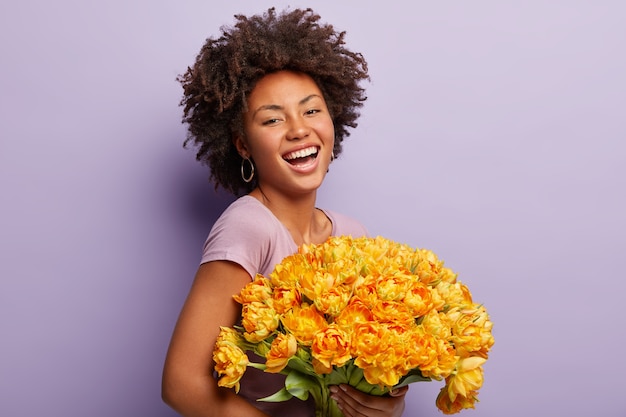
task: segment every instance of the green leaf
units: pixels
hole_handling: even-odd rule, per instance
[[[294,356],[289,359],[288,363],[288,367],[298,372],[309,375],[313,376],[317,376],[311,363],[305,361],[296,356]]]
[[[347,365],[342,367],[333,369],[331,373],[327,375],[325,379],[326,381],[326,385],[330,386],[333,385],[348,384]]]
[[[364,376],[363,369],[359,368],[358,366],[354,365],[353,369],[349,370],[351,371],[349,379],[349,384],[354,387],[356,387],[360,382],[364,380]]]
[[[275,393],[275,394],[262,398],[261,398],[256,401],[271,402],[281,402],[286,401],[292,398],[293,398],[293,396],[286,388],[282,388],[282,389]]]
[[[370,395],[381,396],[387,394],[389,391],[389,389],[378,385],[374,385],[369,383],[364,377],[355,387],[357,389],[361,391]]]
[[[296,371],[292,370],[287,376],[285,382],[285,386],[288,392],[292,395],[304,401],[308,399],[310,391],[318,386],[317,381],[306,375]]]
[[[399,383],[394,386],[394,388],[399,388],[408,385],[412,383],[417,382],[431,381],[432,379],[428,377],[424,377],[419,370],[413,370],[403,377],[401,379]]]

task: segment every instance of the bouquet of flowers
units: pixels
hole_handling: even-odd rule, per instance
[[[429,250],[417,249],[382,238],[330,237],[323,245],[302,245],[297,253],[284,259],[267,278],[260,274],[233,298],[243,306],[241,326],[221,328],[213,355],[220,386],[239,389],[239,381],[248,366],[286,375],[285,387],[264,401],[282,401],[295,397],[306,400],[311,394],[316,402],[316,416],[342,416],[336,404],[330,397],[329,386],[347,384],[372,395],[384,395],[393,389],[418,381],[446,380],[436,400],[436,406],[445,414],[454,414],[465,408],[474,408],[478,391],[483,382],[483,365],[494,342],[491,322],[484,306],[473,302],[469,289]],[[265,358],[265,364],[249,362],[246,350]]]

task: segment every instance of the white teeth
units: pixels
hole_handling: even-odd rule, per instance
[[[292,160],[294,159],[307,157],[316,154],[318,151],[317,147],[313,146],[307,148],[292,152],[284,156],[285,161],[286,160]]]

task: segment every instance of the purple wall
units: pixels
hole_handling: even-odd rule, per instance
[[[624,292],[623,252],[626,248],[626,71],[624,5],[623,1],[475,2],[459,4],[390,2],[371,7],[324,0],[316,8],[323,18],[348,31],[348,43],[368,57],[372,78],[360,126],[347,141],[344,154],[335,162],[320,196],[320,205],[357,216],[376,234],[435,250],[485,304],[493,317],[496,340],[477,410],[462,413],[468,416],[626,416],[623,400]],[[89,2],[31,0],[0,5],[0,210],[0,416],[102,417],[174,416],[160,401],[160,373],[169,337],[197,264],[201,245],[215,217],[229,200],[206,183],[207,173],[181,145],[185,132],[178,103],[182,92],[174,78],[191,64],[203,41],[236,14],[262,11],[255,1],[232,2],[215,9],[207,1],[151,2],[146,0]],[[433,400],[440,383],[413,385],[406,415],[439,416]],[[303,4],[281,0],[277,6]]]

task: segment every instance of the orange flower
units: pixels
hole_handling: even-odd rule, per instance
[[[237,393],[240,388],[240,380],[244,373],[249,362],[247,355],[243,351],[235,342],[239,337],[233,334],[230,329],[223,328],[218,338],[213,354],[213,359],[215,363],[215,370],[219,375],[218,385],[223,387],[234,388]]]
[[[411,270],[418,276],[420,281],[425,284],[431,286],[437,285],[442,279],[443,262],[441,262],[433,252],[425,249],[416,249],[413,258],[411,262],[412,266]]]
[[[357,325],[352,337],[351,354],[355,359],[354,364],[362,369],[365,378],[369,384],[390,387],[397,384],[401,376],[407,372],[404,366],[406,362],[406,347],[405,338],[396,331],[394,327],[377,322],[369,322]]]
[[[425,331],[425,332],[430,334],[440,339],[447,340],[451,339],[451,332],[450,328],[451,324],[449,317],[445,313],[439,312],[435,310],[431,310],[431,311],[425,314],[422,318],[421,324]]]
[[[291,334],[284,334],[280,333],[272,342],[270,350],[266,356],[266,367],[265,371],[269,373],[279,373],[287,366],[289,359],[294,356],[297,350],[297,339]]]
[[[311,347],[311,353],[313,357],[323,365],[325,369],[329,369],[333,366],[341,367],[351,359],[350,350],[350,340],[349,335],[344,332],[335,324],[331,324],[324,330],[316,333]]]
[[[319,375],[324,375],[329,374],[332,372],[333,368],[330,366],[326,366],[324,363],[313,357],[312,360],[312,364],[314,372]]]
[[[322,331],[328,326],[328,324],[322,315],[317,310],[314,306],[303,303],[303,306],[296,306],[282,316],[281,320],[286,329],[295,336],[299,343],[303,344],[305,346],[310,346],[313,342],[314,337],[317,332]]]
[[[217,343],[229,343],[239,345],[242,339],[240,333],[234,329],[228,327],[220,326],[220,333],[218,334]]]
[[[452,344],[444,340],[439,339],[438,342],[439,351],[438,349],[437,367],[429,371],[430,378],[438,379],[450,375],[453,371],[459,359],[457,353]]]
[[[318,295],[314,300],[314,304],[321,313],[330,315],[331,316],[338,316],[346,307],[350,299],[352,292],[350,288],[346,286],[336,286]]]
[[[468,288],[463,284],[459,282],[454,283],[442,282],[436,286],[435,289],[445,301],[446,308],[450,308],[464,306],[472,303],[472,297]]]
[[[278,314],[283,314],[287,311],[291,309],[295,306],[300,304],[302,297],[300,292],[294,287],[278,287],[274,288],[273,297],[273,306]]]
[[[407,306],[414,317],[419,317],[423,316],[433,309],[434,306],[431,288],[420,282],[413,282],[407,291],[403,300],[403,303]]]
[[[253,343],[262,341],[272,334],[278,327],[279,323],[279,316],[271,306],[261,302],[251,302],[242,306],[242,324],[246,331],[244,334],[244,338],[248,341]]]
[[[300,277],[299,284],[300,290],[304,296],[313,301],[317,299],[335,287],[335,277],[325,271],[319,271],[315,272],[311,271],[311,273],[302,273]]]
[[[492,332],[493,325],[485,309],[482,305],[472,305],[462,309],[456,308],[450,311],[448,315],[453,323],[451,327],[452,336],[451,340],[457,348],[457,351],[460,357],[477,356],[487,358],[487,354],[494,343]]]
[[[360,299],[353,297],[348,305],[335,319],[335,323],[341,327],[345,331],[351,330],[355,326],[359,324],[368,322],[374,319],[374,317],[371,311]]]
[[[435,288],[429,287],[433,308],[435,310],[439,312],[441,312],[445,310],[446,306],[446,302],[444,298],[442,296]]]
[[[431,335],[427,335],[425,339],[429,342],[427,350],[431,356],[429,357],[429,361],[424,363],[419,366],[423,376],[438,380],[440,380],[450,375],[454,370],[459,358],[456,354],[453,345],[446,341],[432,337]]]
[[[356,358],[360,358],[360,361],[365,361],[369,362],[370,358],[374,358],[382,348],[383,350],[386,345],[384,337],[384,329],[382,324],[375,321],[370,321],[363,323],[356,323],[354,326],[351,341],[351,355]]]
[[[424,374],[437,367],[437,362],[439,350],[437,343],[437,339],[432,335],[425,332],[422,326],[418,326],[412,330],[408,336],[408,345],[411,347],[406,358],[407,363],[406,367],[409,369],[419,369]]]
[[[233,297],[238,303],[242,304],[254,302],[264,302],[272,298],[272,288],[269,280],[265,278],[261,275],[257,275],[255,279],[246,285],[238,294]]]
[[[284,287],[288,288],[295,287],[299,279],[299,275],[302,271],[299,265],[302,264],[307,265],[301,261],[302,255],[298,254],[294,254],[286,258],[279,264],[275,266],[275,268],[269,276],[271,284],[275,287]]]
[[[436,406],[441,410],[443,414],[449,415],[458,413],[464,409],[475,408],[475,402],[478,401],[476,397],[477,392],[473,391],[469,392],[467,397],[457,395],[454,400],[451,399],[446,385],[444,386],[437,397],[436,402]]]
[[[377,320],[382,323],[391,322],[411,323],[414,322],[414,317],[406,304],[394,301],[379,301],[372,307],[372,312]]]
[[[450,269],[446,267],[442,267],[440,274],[440,277],[442,282],[455,283],[457,279],[457,274],[455,273]]]
[[[355,283],[354,296],[363,302],[367,308],[371,308],[378,303],[379,299],[377,289],[377,281],[375,277],[371,275],[367,275],[369,276],[362,277]]]
[[[376,288],[378,296],[381,300],[394,301],[400,301],[406,296],[407,292],[411,286],[411,276],[404,271],[394,271],[380,277],[377,281]]]
[[[470,357],[468,358],[460,359],[453,374],[446,378],[446,384],[448,387],[448,392],[451,400],[455,401],[457,395],[458,395],[468,398],[471,392],[476,391],[483,385],[483,371],[482,366],[486,360],[485,358],[477,357]]]

